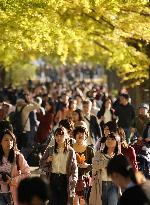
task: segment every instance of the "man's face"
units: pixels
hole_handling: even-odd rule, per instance
[[[144,108],[145,107],[141,107],[140,109],[139,107],[139,114],[142,115],[146,115],[148,113],[148,109]]]
[[[83,104],[83,113],[85,114],[89,114],[91,111],[91,105],[87,103],[88,104]]]
[[[125,97],[121,96],[120,97],[120,104],[125,105],[129,102],[128,101]]]

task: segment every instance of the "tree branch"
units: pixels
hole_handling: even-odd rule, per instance
[[[139,12],[138,11],[129,9],[129,10],[125,8],[121,8],[121,11],[128,12],[130,12],[142,15],[146,17],[146,16],[149,17],[150,15],[150,13],[147,13],[143,11]]]
[[[94,43],[97,45],[110,52],[110,49],[104,45],[103,45],[99,42],[95,40],[94,39]]]
[[[106,19],[105,17],[101,16],[100,19],[108,25],[109,25],[109,27],[113,30],[114,30],[115,26]],[[101,24],[103,23],[92,16],[86,13],[84,13],[84,15],[90,18],[96,22],[100,24]]]

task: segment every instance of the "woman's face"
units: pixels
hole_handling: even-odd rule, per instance
[[[76,135],[76,142],[80,144],[81,144],[85,141],[86,137],[86,133],[84,132],[78,132]]]
[[[58,145],[63,144],[64,143],[66,138],[65,135],[66,134],[62,134],[56,133],[55,135],[55,139]]]
[[[115,148],[116,146],[116,139],[109,137],[107,137],[106,142],[106,146],[109,148]]]
[[[72,114],[72,118],[73,122],[78,122],[79,120],[79,114],[77,112],[73,112]]]
[[[105,108],[111,108],[111,100],[110,99],[106,101],[105,104]]]
[[[12,135],[6,134],[5,134],[3,138],[1,143],[3,150],[7,150],[5,151],[9,150],[8,151],[13,148],[14,142],[12,137],[10,136]]]
[[[104,128],[104,134],[106,138],[110,133],[109,127],[107,126],[105,127]]]
[[[77,105],[77,101],[75,100],[71,102],[70,107],[71,110],[76,110]]]

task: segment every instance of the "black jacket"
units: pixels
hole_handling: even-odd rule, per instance
[[[133,106],[129,103],[128,104],[124,106],[125,105],[119,104],[117,107],[115,111],[115,115],[118,116],[119,120],[118,123],[119,127],[126,128],[134,127],[135,119],[135,111]]]
[[[137,185],[133,187],[129,188],[125,190],[120,198],[119,205],[150,205],[150,200],[149,196],[150,196],[150,191],[149,182],[144,183],[146,184],[140,185],[142,186]],[[148,191],[149,193],[145,193]]]

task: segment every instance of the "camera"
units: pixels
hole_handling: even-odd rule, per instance
[[[8,179],[7,176],[11,177],[9,173],[5,172],[0,172],[0,175],[3,181],[3,182],[7,182]]]

